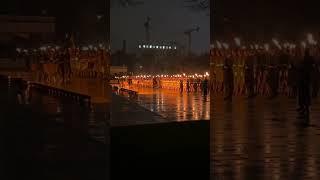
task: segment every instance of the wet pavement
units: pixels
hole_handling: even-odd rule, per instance
[[[177,122],[169,121],[161,116],[122,97],[112,94],[111,113],[110,117],[106,111],[105,101],[94,101],[91,108],[85,106],[76,99],[67,94],[56,93],[50,94],[31,88],[31,99],[27,105],[19,105],[16,100],[10,99],[15,102],[6,108],[6,104],[2,103],[5,123],[6,143],[7,148],[3,154],[7,156],[4,162],[8,176],[31,179],[108,179],[111,166],[114,179],[122,179],[129,176],[135,179],[141,177],[154,177],[155,174],[166,179],[174,177],[181,178],[194,176],[198,178],[207,176],[209,164],[209,137],[209,121],[195,121]],[[110,130],[113,120],[116,125]],[[17,170],[21,174],[14,174]],[[110,148],[112,148],[110,156],[109,156]],[[112,157],[111,163],[109,157]]]
[[[296,111],[296,100],[283,97],[272,100],[260,97],[250,100],[240,97],[234,99],[232,103],[223,101],[222,97],[212,97],[210,130],[211,162],[211,179],[253,180],[258,179],[291,179],[295,180],[306,179],[320,179],[320,143],[318,143],[320,136],[320,105],[319,101],[314,101],[310,113],[310,126],[303,126]]]
[[[210,120],[210,95],[204,95],[200,92],[192,92],[188,93],[184,92],[181,93],[176,91],[170,90],[160,89],[144,88],[140,88],[132,86],[133,87],[125,87],[138,92],[138,97],[135,101],[141,106],[147,109],[160,115],[164,118],[169,122],[178,121],[205,120]]]
[[[168,179],[199,179],[204,180],[209,179],[210,162],[209,159],[209,121],[206,120],[202,121],[196,121],[174,122],[154,124],[150,124],[121,127],[113,127],[111,131],[111,170],[112,174],[111,179],[157,179],[161,180]]]
[[[168,122],[167,119],[163,118],[162,116],[147,109],[141,106],[133,101],[129,101],[127,98],[120,96],[116,94],[112,94],[111,116],[110,124],[112,127],[129,126],[135,125],[152,124],[164,123]]]
[[[91,97],[91,102],[96,104],[99,103],[99,104],[104,103],[110,103],[111,101],[111,93],[110,87],[107,82],[106,80],[98,79],[72,78],[69,82],[65,83],[60,81],[58,81],[55,83],[35,82],[42,84],[47,85],[61,89],[81,94],[87,95]]]
[[[31,95],[27,104],[19,104],[16,98],[16,90],[14,86],[6,92],[5,88],[2,85],[1,120],[3,131],[3,142],[4,146],[1,154],[5,157],[1,164],[5,167],[2,179],[71,179],[108,179],[109,147],[108,137],[106,135],[110,133],[106,125],[105,117],[101,115],[101,111],[92,111],[87,106],[75,101],[69,97],[57,97],[49,96],[48,94],[32,88],[29,91]]]

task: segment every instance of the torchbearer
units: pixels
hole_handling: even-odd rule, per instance
[[[234,80],[233,65],[232,57],[229,55],[228,55],[225,60],[224,71],[224,77],[225,89],[226,97],[223,99],[228,100],[232,100],[233,93],[234,89]]]

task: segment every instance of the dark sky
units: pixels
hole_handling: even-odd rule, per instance
[[[112,49],[120,49],[122,46],[122,41],[127,39],[127,45],[128,51],[134,51],[140,42],[145,40],[145,30],[143,26],[147,16],[151,16],[151,39],[157,41],[171,41],[175,40],[186,47],[186,38],[183,32],[198,25],[201,31],[193,33],[192,50],[199,53],[208,51],[210,39],[210,17],[204,12],[195,12],[185,7],[183,0],[145,0],[145,5],[125,8],[120,8],[116,6],[111,8],[110,17],[111,15],[111,45]]]
[[[317,10],[320,4],[319,0],[308,0],[304,1],[298,0],[240,0],[236,1],[232,0],[211,0],[211,20],[212,26],[211,31],[213,31],[211,34],[217,38],[221,37],[224,38],[232,33],[236,34],[238,33],[254,39],[270,38],[272,36],[277,36],[280,38],[284,38],[288,39],[299,38],[309,31],[314,32],[319,31],[320,19],[320,15]]]

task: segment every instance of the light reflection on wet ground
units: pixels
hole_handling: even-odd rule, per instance
[[[138,104],[148,109],[149,110],[159,114],[170,121],[178,121],[201,120],[210,120],[210,95],[204,95],[200,92],[192,92],[188,93],[184,92],[182,93],[170,90],[156,89],[146,88],[130,87],[131,90],[138,91],[138,99],[136,100]]]
[[[285,98],[281,98],[274,100],[270,100],[259,98],[252,100],[246,100],[243,98],[237,98],[231,103],[222,101],[222,98],[213,97],[211,109],[211,171],[212,179],[231,179],[239,180],[262,179],[320,179],[320,145],[319,141],[320,135],[320,103],[314,102],[311,112],[310,121],[311,126],[303,127],[297,117],[296,108],[296,101]]]

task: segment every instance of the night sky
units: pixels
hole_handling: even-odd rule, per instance
[[[147,16],[151,16],[151,40],[168,42],[176,40],[180,44],[186,46],[187,44],[186,37],[183,32],[188,29],[199,26],[201,31],[193,33],[192,40],[192,50],[197,53],[207,52],[209,48],[210,36],[210,17],[204,12],[195,12],[185,7],[183,0],[146,0],[143,5],[125,8],[117,6],[113,6],[110,13],[111,19],[111,46],[113,50],[122,49],[122,40],[127,40],[127,47],[128,51],[134,52],[139,43],[140,42],[145,40],[145,33],[144,24]]]
[[[227,38],[233,35],[242,35],[253,40],[268,39],[273,36],[285,39],[298,39],[303,37],[308,32],[314,32],[314,34],[319,31],[320,19],[320,15],[317,10],[320,5],[319,0],[308,0],[304,1],[298,0],[241,0],[237,1],[231,0],[211,0],[211,25],[211,41],[215,38]]]

